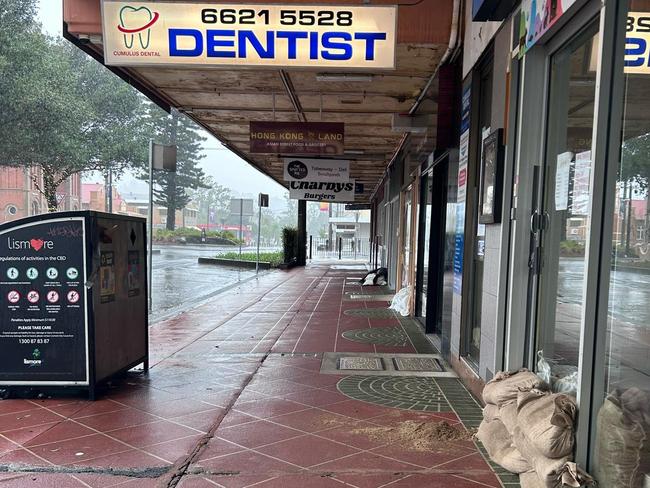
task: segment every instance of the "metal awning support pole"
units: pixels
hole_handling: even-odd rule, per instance
[[[240,236],[239,249],[239,259],[241,262],[242,252],[243,230],[243,200],[244,199],[240,198],[240,233],[239,238]]]
[[[262,207],[260,203],[261,203],[261,199],[262,198],[258,197],[258,227],[257,246],[256,269],[256,274],[259,274],[260,250],[261,227],[261,211]]]
[[[148,287],[148,305],[149,311],[152,311],[152,271],[153,237],[153,143],[153,139],[150,139],[149,146],[149,201],[148,224],[148,253],[147,257]]]

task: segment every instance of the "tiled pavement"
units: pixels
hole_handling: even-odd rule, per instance
[[[413,488],[502,486],[472,441],[444,442],[433,453],[415,450],[394,439],[370,437],[364,430],[394,425],[409,420],[475,425],[481,409],[457,380],[437,378],[435,382],[444,396],[435,412],[398,409],[351,398],[336,388],[341,376],[319,374],[321,352],[422,352],[427,343],[409,321],[387,318],[370,318],[343,312],[354,309],[387,307],[387,302],[350,300],[347,293],[361,293],[361,288],[346,277],[360,275],[359,271],[314,266],[286,273],[276,271],[219,296],[181,316],[154,325],[151,330],[152,367],[148,376],[130,375],[113,385],[95,403],[78,399],[0,400],[0,488],[19,487],[213,487],[302,487]],[[344,339],[343,331],[383,327],[401,328],[409,339],[405,345],[375,344]]]

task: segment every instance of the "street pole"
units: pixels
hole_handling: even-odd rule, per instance
[[[239,260],[241,261],[242,250],[243,232],[243,200],[244,199],[240,198],[240,230],[239,228],[240,232],[239,253]]]
[[[153,139],[150,139],[149,146],[149,202],[148,225],[148,254],[147,258],[148,268],[148,307],[149,311],[152,311],[152,268],[153,234],[153,143]]]
[[[260,273],[259,272],[260,250],[261,227],[261,209],[263,207],[259,204],[260,202],[260,197],[258,197],[258,227],[257,246],[257,251],[256,270],[256,274]]]

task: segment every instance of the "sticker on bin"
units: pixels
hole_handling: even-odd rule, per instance
[[[48,291],[47,298],[48,302],[52,304],[57,303],[59,300],[59,293],[55,291],[50,291],[49,293]]]

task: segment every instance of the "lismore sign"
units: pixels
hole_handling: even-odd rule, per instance
[[[191,3],[137,2],[104,0],[102,6],[104,56],[106,65],[130,66],[161,65],[222,65],[288,67],[375,69],[395,69],[395,55],[397,15],[397,6],[365,6],[263,5]]]

